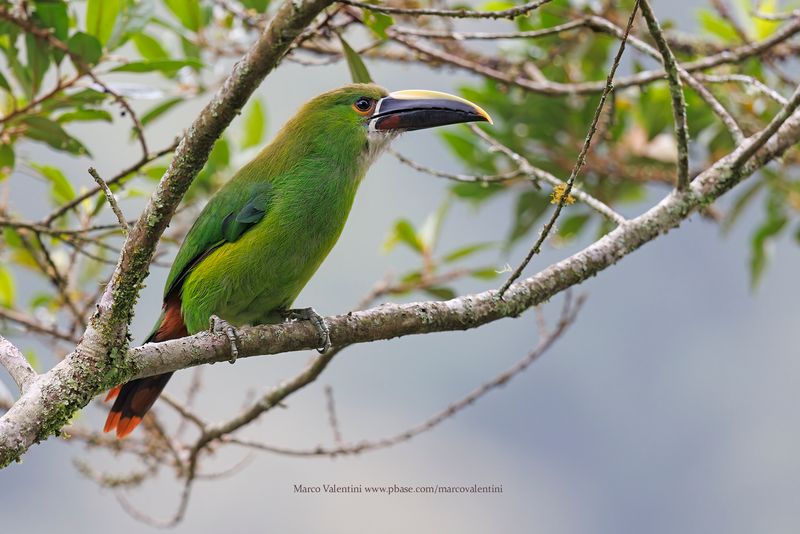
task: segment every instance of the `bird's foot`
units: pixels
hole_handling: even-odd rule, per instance
[[[229,323],[216,315],[210,316],[209,331],[213,334],[224,333],[228,338],[231,348],[231,356],[229,363],[233,364],[236,360],[239,354],[239,340],[235,328]]]
[[[284,311],[284,318],[288,319],[303,320],[310,321],[316,328],[318,332],[320,340],[320,345],[316,350],[322,354],[332,347],[329,329],[325,319],[312,308],[308,307],[309,308],[291,309]]]

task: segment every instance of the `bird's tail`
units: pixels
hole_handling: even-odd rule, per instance
[[[171,377],[173,372],[137,379],[116,387],[109,391],[106,401],[116,398],[107,418],[104,428],[104,433],[116,429],[117,438],[123,438],[133,431],[155,402]],[[182,318],[179,298],[166,300],[163,312],[155,330],[149,337],[146,342],[159,342],[187,336],[188,332]]]

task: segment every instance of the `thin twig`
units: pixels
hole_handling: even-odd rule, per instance
[[[786,105],[776,114],[767,126],[757,134],[754,139],[738,156],[730,166],[736,172],[763,146],[794,113],[800,105],[800,86],[798,86]]]
[[[606,80],[606,87],[602,93],[591,124],[580,153],[571,173],[558,199],[558,203],[550,219],[540,233],[539,237],[522,262],[498,291],[498,297],[502,299],[503,295],[508,289],[521,275],[535,254],[539,252],[543,243],[550,233],[564,206],[570,197],[570,193],[576,178],[584,163],[599,121],[607,96],[614,89],[613,79],[622,57],[639,5],[639,0],[636,0],[628,21],[617,52]]]
[[[51,235],[58,238],[65,236],[76,236],[81,239],[84,234],[100,231],[119,230],[119,224],[103,224],[71,229],[65,228],[55,228],[27,221],[22,221],[5,218],[0,217],[0,227],[15,228],[25,230],[29,230],[36,233]]]
[[[365,3],[352,0],[338,0],[340,3],[367,10],[389,14],[417,16],[425,15],[452,18],[513,18],[525,15],[541,6],[550,2],[552,0],[537,0],[504,10],[486,11],[478,11],[463,9],[450,10],[440,9],[422,9],[406,8],[383,6]]]
[[[392,31],[402,34],[429,38],[455,40],[487,40],[510,39],[535,39],[554,35],[580,28],[586,27],[586,19],[579,19],[562,24],[537,30],[512,32],[470,32],[422,29],[415,28],[394,26]]]
[[[326,410],[328,415],[328,419],[333,435],[334,441],[337,445],[341,445],[343,442],[339,426],[333,394],[332,386],[326,385],[324,389],[324,393],[326,398]]]
[[[18,116],[27,113],[39,105],[55,96],[61,91],[74,85],[82,76],[82,74],[76,74],[68,79],[59,79],[55,86],[49,91],[32,100],[22,107],[17,108],[0,118],[0,124],[5,123]]]
[[[522,177],[526,177],[537,184],[537,179],[520,169],[513,170],[502,173],[490,175],[477,175],[458,173],[453,173],[442,171],[423,165],[400,153],[390,148],[386,151],[402,163],[420,172],[433,176],[464,183],[478,183],[483,184],[502,183],[514,180]]]
[[[117,218],[120,227],[124,235],[128,236],[128,224],[126,219],[120,208],[114,195],[107,183],[103,180],[94,167],[89,167],[88,172],[102,189],[111,208]]]
[[[506,69],[496,68],[492,62],[476,55],[474,59],[470,59],[438,49],[394,31],[390,27],[386,33],[395,41],[410,49],[441,62],[505,83],[516,86],[535,93],[551,95],[574,95],[598,93],[604,91],[604,82],[598,81],[567,83],[556,82],[549,80],[535,80],[515,74]],[[748,58],[761,55],[800,32],[800,18],[787,25],[761,41],[731,49],[727,49],[713,55],[682,64],[681,68],[688,72],[707,70],[722,65],[742,62]],[[615,83],[616,90],[634,86],[640,86],[662,80],[666,74],[663,70],[650,70],[618,78]],[[603,25],[591,24],[591,28],[608,33],[617,26],[600,17],[586,17],[590,21],[603,21]],[[635,39],[631,35],[630,42],[634,45]],[[639,41],[644,46],[650,47],[645,42]]]
[[[111,95],[114,100],[122,107],[130,118],[133,124],[133,128],[140,146],[142,158],[146,158],[150,152],[145,138],[143,126],[137,114],[126,98],[114,90],[107,84],[100,79],[93,71],[87,69],[87,73],[92,80],[106,93]]]
[[[751,76],[740,74],[716,75],[696,74],[695,76],[698,80],[709,83],[741,83],[751,87],[765,95],[784,107],[789,101],[775,90],[769,87],[759,80]]]
[[[177,138],[171,145],[152,154],[143,155],[138,161],[127,168],[122,170],[105,183],[109,186],[114,185],[139,170],[144,166],[160,157],[173,152],[178,146],[179,141]],[[45,218],[40,224],[48,227],[54,221],[72,209],[78,206],[87,199],[92,197],[103,190],[99,185],[78,195],[67,203],[63,204]]]
[[[77,343],[78,337],[67,332],[60,330],[56,325],[50,326],[20,312],[9,308],[4,308],[0,307],[0,320],[7,321],[17,324],[26,331],[34,332],[47,335],[55,339],[72,343]]]
[[[769,21],[783,21],[791,19],[796,19],[800,18],[800,9],[797,9],[790,12],[784,13],[768,13],[757,11],[750,13],[754,17]]]
[[[40,234],[33,233],[44,261],[40,260],[34,250],[30,249],[31,254],[42,272],[51,282],[53,286],[57,289],[63,301],[75,320],[83,326],[85,326],[85,322],[84,318],[74,302],[70,293],[69,282],[66,277],[62,274],[52,257],[49,250],[42,239]],[[27,243],[26,239],[20,235],[23,243]]]
[[[682,191],[688,186],[689,180],[688,170],[689,166],[688,129],[686,109],[686,104],[676,59],[664,37],[659,23],[653,12],[648,0],[640,0],[640,7],[651,35],[656,43],[666,72],[671,96],[678,156],[678,171],[677,188]]]
[[[469,124],[470,129],[496,150],[500,151],[519,164],[523,172],[532,176],[538,180],[546,182],[555,188],[567,186],[565,182],[548,172],[535,166],[520,154],[500,142],[495,138],[474,124]],[[574,197],[617,225],[626,223],[626,218],[598,199],[573,184],[571,193]]]
[[[677,70],[682,80],[700,96],[720,119],[726,127],[737,145],[741,144],[745,137],[741,129],[734,118],[708,90],[692,74],[688,63],[684,65],[676,64]],[[601,17],[591,16],[587,18],[591,26],[621,38],[624,33],[623,29]],[[628,39],[631,46],[656,59],[661,59],[661,53],[645,42],[632,35]]]
[[[195,424],[198,428],[203,429],[207,423],[201,419],[195,414],[189,410],[189,409],[166,392],[162,392],[159,397],[169,406],[181,415],[184,420],[188,420]]]
[[[223,441],[229,443],[274,453],[292,456],[333,456],[357,454],[398,445],[434,428],[446,420],[451,418],[473,404],[488,393],[506,384],[512,379],[523,372],[546,352],[565,332],[574,322],[585,300],[583,296],[579,297],[573,306],[568,294],[559,321],[556,326],[543,337],[532,351],[509,368],[481,385],[465,396],[452,403],[420,424],[387,438],[371,441],[366,440],[354,444],[342,445],[332,448],[318,447],[307,449],[298,449],[279,447],[231,436],[224,436]]]

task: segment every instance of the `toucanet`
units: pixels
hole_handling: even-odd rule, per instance
[[[188,232],[176,256],[165,285],[162,312],[146,342],[158,342],[190,335],[208,328],[210,321],[229,335],[236,353],[234,326],[274,323],[291,318],[312,319],[320,332],[321,351],[331,346],[326,324],[311,308],[291,310],[294,300],[329,253],[343,229],[359,185],[369,166],[396,136],[403,132],[472,121],[492,121],[485,111],[465,99],[439,92],[419,90],[389,92],[374,84],[352,84],[325,93],[309,101],[283,127],[272,142],[230,179],[208,202]],[[172,373],[136,379],[110,391],[106,400],[116,397],[103,430],[115,430],[120,439],[130,433],[141,421],[167,383]]]

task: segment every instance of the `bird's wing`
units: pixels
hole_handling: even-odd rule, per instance
[[[224,243],[236,241],[242,234],[262,219],[268,210],[273,194],[273,188],[270,182],[250,183],[232,182],[215,194],[203,210],[187,234],[171,268],[165,287],[164,296],[165,300],[180,287],[187,274],[205,257]]]

